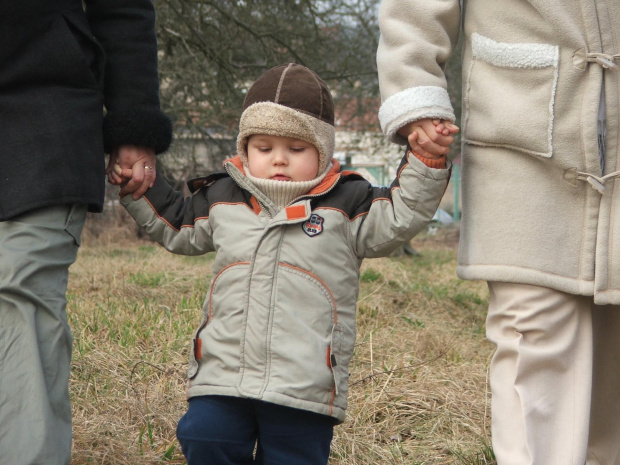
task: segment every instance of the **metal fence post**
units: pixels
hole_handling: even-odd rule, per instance
[[[460,220],[460,206],[459,202],[460,188],[460,174],[459,165],[455,164],[452,171],[452,177],[454,192],[453,220],[456,222]]]

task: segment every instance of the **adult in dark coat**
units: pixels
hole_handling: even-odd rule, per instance
[[[111,153],[109,167],[117,162],[135,173],[129,189],[139,195],[154,179],[155,154],[167,150],[171,140],[171,122],[160,111],[154,8],[149,0],[0,0],[0,464],[69,464],[71,429],[68,381],[72,338],[65,315],[65,296],[69,266],[75,259],[87,210],[99,213],[103,206],[105,181],[104,152]]]

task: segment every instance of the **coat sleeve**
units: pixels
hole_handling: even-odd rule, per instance
[[[460,0],[426,0],[422,1],[382,0],[379,11],[380,38],[377,54],[377,62],[382,103],[379,112],[379,120],[384,133],[393,142],[406,144],[406,140],[397,134],[398,129],[410,122],[423,118],[441,118],[454,122],[455,116],[448,94],[444,68],[457,42],[460,28]]]
[[[122,145],[135,145],[153,148],[157,154],[166,151],[172,139],[172,128],[170,120],[160,110],[157,52],[157,43],[155,29],[155,12],[151,0],[85,0],[85,10],[93,34],[105,52],[104,92],[104,102],[106,113],[104,120],[104,148],[107,154]]]
[[[452,168],[442,169],[434,169],[428,167],[409,152],[402,160],[396,178],[389,187],[373,187],[372,201],[366,213],[353,220],[351,224],[356,253],[359,258],[369,258],[385,256],[410,240],[432,220],[448,184]]]
[[[209,217],[208,187],[204,187],[191,196],[184,198],[181,193],[173,190],[161,176],[157,176],[154,186],[143,196],[137,200],[133,200],[130,194],[121,198],[121,203],[135,220],[138,225],[146,230],[150,238],[156,241],[169,251],[176,254],[185,255],[200,255],[214,250],[212,235],[212,229]]]

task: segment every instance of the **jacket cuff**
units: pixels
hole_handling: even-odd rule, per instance
[[[115,112],[107,113],[104,118],[103,125],[104,147],[105,153],[110,153],[122,145],[131,145],[152,148],[156,154],[165,152],[169,147],[172,141],[172,124],[169,118],[164,114],[158,111],[128,111],[126,112]]]
[[[427,167],[437,169],[446,169],[447,165],[446,160],[446,155],[439,156],[441,157],[433,158],[425,157],[421,155],[410,149],[409,152],[426,165]]]

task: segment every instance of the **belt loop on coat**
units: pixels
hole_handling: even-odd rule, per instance
[[[577,179],[579,180],[586,181],[595,189],[601,194],[603,194],[605,187],[605,183],[610,180],[616,178],[620,177],[620,170],[601,177],[591,174],[583,172],[577,172]]]
[[[600,65],[605,69],[610,69],[615,71],[619,69],[619,66],[615,62],[616,60],[620,61],[620,54],[612,55],[601,53],[590,52],[586,54],[587,60],[589,62],[594,62]]]

